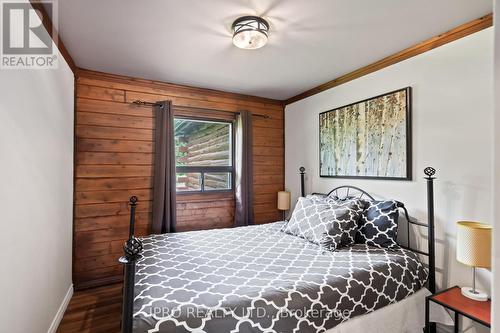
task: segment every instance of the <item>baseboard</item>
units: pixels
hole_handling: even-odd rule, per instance
[[[73,295],[73,285],[71,284],[59,308],[48,330],[48,333],[56,333],[57,330],[66,310],[71,299]]]

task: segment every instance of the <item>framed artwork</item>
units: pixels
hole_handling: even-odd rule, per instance
[[[324,112],[319,114],[320,138],[320,177],[351,178],[368,178],[392,180],[412,180],[411,141],[411,86]]]

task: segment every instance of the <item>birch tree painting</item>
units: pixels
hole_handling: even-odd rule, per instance
[[[410,117],[410,87],[329,111],[320,114],[320,175],[328,177],[367,177],[405,179],[411,178],[410,171],[409,140],[411,139],[409,131]]]

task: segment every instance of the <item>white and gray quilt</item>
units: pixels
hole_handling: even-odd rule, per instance
[[[422,288],[428,274],[415,253],[401,249],[390,250],[357,244],[331,252],[296,236],[289,235],[280,231],[284,221],[269,224],[228,229],[221,229],[149,236],[143,239],[144,247],[143,257],[137,263],[134,309],[134,332],[162,332],[166,333],[189,332],[223,333],[228,332],[322,332],[356,316],[371,312],[386,305],[402,300]]]

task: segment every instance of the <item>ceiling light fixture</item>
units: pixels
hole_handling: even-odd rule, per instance
[[[269,25],[267,21],[260,17],[254,16],[244,16],[235,20],[232,26],[233,34],[233,44],[239,48],[246,49],[257,49],[263,47],[267,43],[268,37]]]

